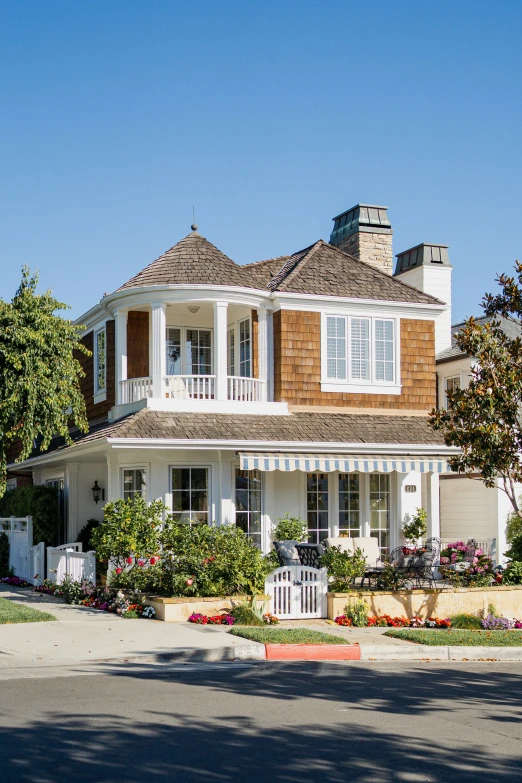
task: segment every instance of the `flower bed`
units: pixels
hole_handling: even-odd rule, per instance
[[[8,584],[12,586],[20,587],[24,588],[32,586],[26,580],[21,578],[14,575],[10,575],[12,576],[7,576],[0,579],[0,583]]]
[[[194,613],[188,618],[188,622],[205,625],[207,624],[212,625],[226,625],[230,626],[234,624],[235,620],[234,617],[228,614],[215,615],[211,616],[204,615],[200,613]]]
[[[463,541],[456,541],[446,545],[441,551],[439,571],[443,577],[455,585],[464,586],[489,586],[495,578],[493,562],[490,556],[485,555],[483,549],[479,548],[476,549],[474,558],[470,568],[463,571],[455,571],[448,567],[465,561],[465,557],[467,546]]]
[[[126,595],[121,591],[116,592],[103,588],[99,588],[88,580],[75,581],[66,576],[60,585],[45,579],[43,584],[33,588],[34,592],[44,593],[58,598],[62,598],[66,603],[84,606],[96,610],[114,613],[126,619],[135,619],[140,618],[153,619],[156,613],[154,608],[143,603],[132,595]]]
[[[410,619],[404,616],[392,617],[388,615],[382,615],[380,616],[369,616],[367,619],[366,627],[382,627],[405,628],[449,628],[452,622],[448,619],[441,619],[436,617],[432,617],[425,619],[418,617],[414,617]],[[351,619],[345,615],[341,615],[335,618],[335,623],[341,626],[352,627],[353,623]]]

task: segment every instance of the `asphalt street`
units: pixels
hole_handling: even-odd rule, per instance
[[[27,672],[0,682],[0,782],[5,783],[140,783],[209,781],[213,783],[237,782],[406,783],[519,783],[522,779],[522,728],[521,663],[441,663],[359,662],[345,664],[279,663],[239,664],[105,664],[43,674]]]

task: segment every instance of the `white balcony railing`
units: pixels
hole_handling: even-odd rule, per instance
[[[181,400],[191,399],[208,400],[215,399],[216,375],[171,375],[164,378],[166,398]],[[227,381],[227,394],[229,400],[248,402],[257,402],[263,399],[262,390],[263,382],[256,378],[228,376]],[[153,396],[153,386],[151,377],[144,377],[121,381],[121,394],[122,404],[134,402]]]
[[[133,402],[153,396],[152,383],[152,378],[148,377],[142,377],[121,381],[121,396],[122,404],[125,404]]]
[[[229,376],[227,380],[228,382],[228,399],[239,401],[259,401],[261,398],[261,386],[262,382],[257,378],[245,377],[239,377]]]
[[[180,400],[187,399],[196,399],[207,400],[214,399],[215,375],[177,375],[175,376],[167,376],[165,380],[167,391],[167,396],[172,399],[176,399]]]

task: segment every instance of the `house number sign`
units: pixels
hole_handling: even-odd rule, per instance
[[[405,492],[409,493],[413,493],[417,491],[417,486],[415,485],[405,485]]]

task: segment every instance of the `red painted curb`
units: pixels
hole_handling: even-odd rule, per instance
[[[267,660],[311,660],[315,661],[324,660],[361,660],[361,655],[360,646],[356,644],[351,645],[337,644],[267,644],[265,646]]]

